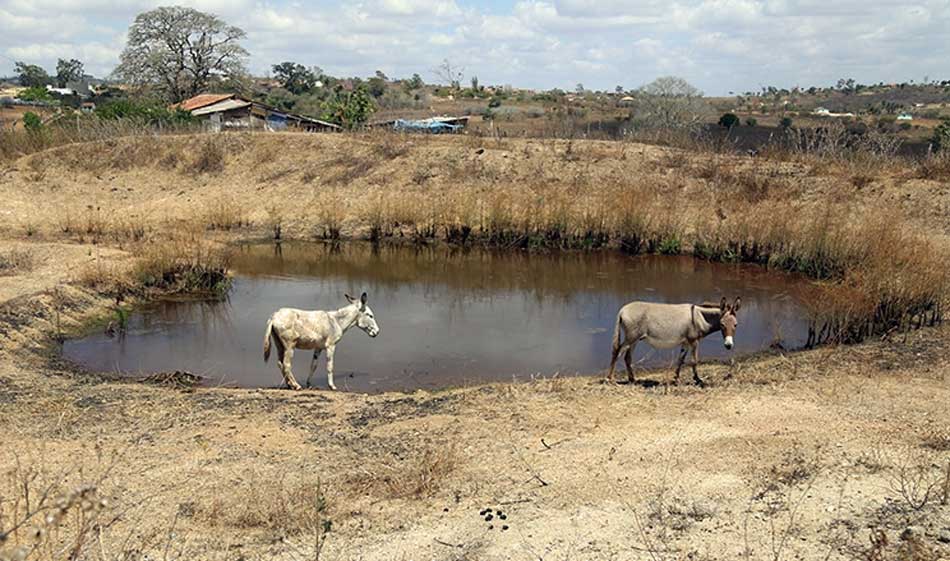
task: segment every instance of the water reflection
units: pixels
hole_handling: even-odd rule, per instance
[[[611,252],[548,255],[444,248],[400,248],[350,244],[334,247],[322,244],[288,243],[276,245],[247,245],[238,249],[232,263],[237,274],[229,300],[223,303],[163,302],[133,315],[127,335],[121,340],[98,335],[67,343],[65,353],[93,369],[138,372],[181,369],[204,375],[217,382],[247,386],[271,386],[281,381],[275,365],[262,362],[261,349],[265,320],[276,308],[332,309],[344,305],[343,293],[367,291],[383,333],[373,340],[356,329],[346,335],[337,352],[338,386],[361,391],[442,387],[475,381],[525,379],[532,375],[591,373],[605,367],[615,314],[623,303],[636,299],[670,302],[696,302],[741,294],[744,300],[735,352],[746,353],[767,347],[779,333],[786,347],[802,344],[806,328],[793,294],[803,286],[793,278],[767,273],[758,268],[713,264],[680,257],[631,257]],[[724,356],[721,342],[714,336],[702,343],[701,356]],[[294,363],[298,378],[305,379],[311,352],[298,352]],[[645,365],[669,364],[670,352],[651,353]],[[325,385],[324,364],[315,379]],[[650,354],[643,345],[637,355]]]

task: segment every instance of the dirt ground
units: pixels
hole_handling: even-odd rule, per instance
[[[327,559],[470,560],[783,559],[950,559],[950,358],[950,327],[926,329],[859,345],[746,358],[729,365],[702,365],[709,387],[673,386],[670,370],[649,371],[638,385],[604,385],[597,376],[404,394],[364,395],[307,391],[183,388],[110,379],[81,371],[57,357],[57,340],[111,313],[112,300],[74,282],[89,266],[129,266],[137,257],[124,241],[63,224],[95,220],[108,209],[110,221],[136,217],[156,230],[179,214],[206,212],[208,203],[231,195],[247,202],[249,227],[215,235],[223,240],[265,235],[269,230],[267,205],[286,194],[285,234],[304,238],[313,228],[289,184],[257,180],[283,165],[204,176],[163,175],[147,169],[114,169],[97,176],[65,166],[62,154],[44,155],[61,163],[41,166],[24,159],[0,171],[1,258],[16,264],[0,269],[0,528],[7,525],[19,482],[52,483],[57,493],[96,484],[99,546],[109,559]],[[898,201],[920,223],[932,222],[947,205],[946,184],[912,181],[871,186],[866,196]],[[320,136],[288,139],[289,146],[336,154],[340,140]],[[475,149],[439,139],[420,148],[436,152]],[[79,518],[66,520],[57,538],[69,543]],[[491,156],[503,161],[525,151],[520,144]],[[643,158],[661,158],[654,147],[638,147]],[[818,197],[820,179],[806,194]]]

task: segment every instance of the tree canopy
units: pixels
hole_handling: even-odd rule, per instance
[[[280,82],[282,87],[292,93],[298,95],[310,91],[315,85],[320,76],[315,72],[298,63],[286,61],[279,64],[272,65],[272,70],[274,77]]]
[[[69,82],[77,82],[82,80],[84,73],[84,66],[82,62],[76,59],[59,59],[56,68],[56,80],[58,87],[66,87]]]
[[[28,88],[40,87],[44,87],[52,82],[47,72],[41,66],[30,64],[23,62],[15,62],[15,71],[17,74],[21,85]]]
[[[118,77],[134,85],[154,87],[170,101],[178,102],[205,91],[214,79],[243,75],[246,71],[244,63],[249,53],[239,43],[246,35],[242,29],[229,25],[218,17],[189,8],[175,6],[158,8],[138,15],[129,29],[127,44],[120,57],[120,63],[114,72]]]

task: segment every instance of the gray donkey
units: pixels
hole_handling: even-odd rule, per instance
[[[295,348],[314,350],[307,382],[309,388],[311,379],[316,370],[318,358],[322,350],[327,349],[327,374],[328,384],[331,389],[336,390],[333,376],[335,347],[347,330],[355,325],[372,337],[376,337],[381,332],[375,320],[373,312],[367,304],[367,295],[364,291],[359,300],[348,295],[344,295],[350,304],[334,311],[308,311],[290,308],[281,308],[272,315],[267,324],[264,336],[263,349],[265,363],[269,358],[272,338],[277,349],[280,370],[287,385],[292,389],[301,389],[292,372],[292,359]]]
[[[615,361],[623,353],[629,381],[634,382],[632,358],[636,344],[640,341],[645,341],[655,348],[662,349],[681,346],[676,371],[676,383],[688,352],[692,354],[693,380],[700,386],[705,386],[697,373],[698,345],[701,339],[717,331],[722,332],[724,348],[732,349],[737,325],[736,313],[742,303],[738,296],[730,306],[724,296],[717,309],[714,304],[665,304],[646,302],[632,302],[622,307],[618,314],[612,345],[612,350],[608,381],[613,381]]]

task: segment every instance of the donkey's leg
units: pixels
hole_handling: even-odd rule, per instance
[[[277,354],[277,365],[285,384],[287,383],[287,378],[284,372],[284,363],[285,347],[283,343],[280,339],[275,337],[275,343]]]
[[[629,345],[625,342],[616,349],[612,350],[609,371],[607,377],[607,382],[610,383],[614,381],[614,374],[615,364],[620,355],[627,349]]]
[[[334,363],[335,345],[331,345],[326,348],[327,354],[327,375],[328,383],[329,387],[333,390],[337,389],[334,383]]]
[[[688,351],[687,345],[681,347],[679,355],[675,372],[675,384],[679,385],[680,373],[681,369],[685,361]]]
[[[624,360],[629,382],[632,383],[635,381],[633,365],[632,360],[637,342],[638,341],[634,340],[624,354]]]
[[[296,390],[302,389],[298,382],[296,380],[292,372],[292,360],[294,352],[293,344],[286,347],[281,365],[283,374],[286,382],[291,389]]]
[[[318,348],[314,350],[314,351],[310,366],[309,371],[308,377],[306,383],[306,387],[309,388],[311,387],[311,379],[317,369],[318,365],[318,359],[322,350]]]
[[[698,375],[697,369],[698,361],[698,341],[692,344],[692,366],[693,378],[696,383],[699,387],[705,387],[705,384],[702,380]]]

